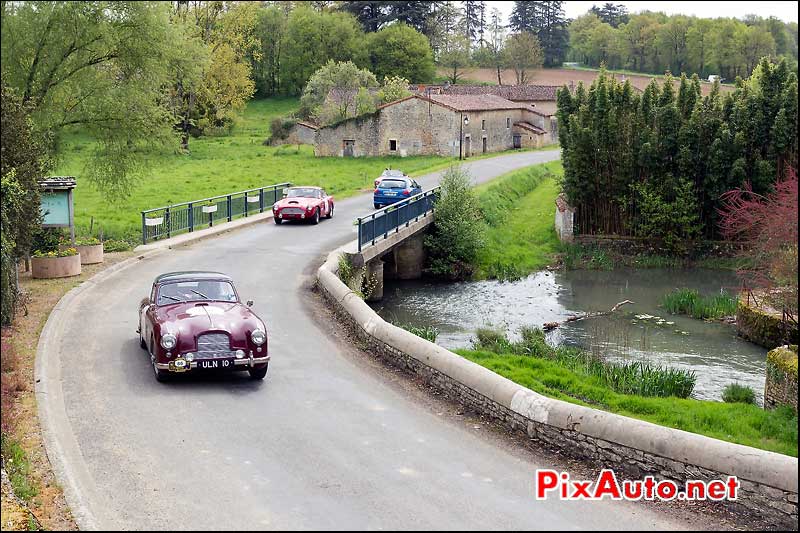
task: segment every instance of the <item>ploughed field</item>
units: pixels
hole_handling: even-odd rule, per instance
[[[539,69],[528,73],[530,79],[528,84],[535,85],[569,85],[571,81],[576,84],[582,81],[587,88],[599,74],[599,70],[578,68],[558,68],[554,69]],[[464,80],[493,84],[497,84],[497,74],[495,69],[476,68],[464,69]],[[643,90],[655,76],[660,82],[663,76],[624,73],[625,79],[629,80],[634,87]],[[501,80],[504,85],[514,85],[516,80],[514,71],[510,69],[501,70]],[[712,87],[712,83],[704,82],[700,84],[704,95],[709,93]],[[440,76],[446,76],[448,73],[447,69],[439,69],[436,73]],[[728,91],[734,88],[729,85],[721,85],[721,91]],[[617,78],[622,79],[622,73],[616,73]],[[677,88],[680,78],[678,73],[676,83]]]

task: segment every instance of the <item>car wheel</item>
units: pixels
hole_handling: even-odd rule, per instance
[[[151,363],[154,373],[154,375],[157,381],[162,383],[168,381],[169,377],[169,372],[162,370],[157,368],[156,364],[156,360],[152,352],[152,349],[147,351],[150,353]],[[153,345],[151,342],[151,346]]]
[[[326,216],[327,219],[329,219],[333,217],[334,206],[332,205],[331,205],[328,213]]]
[[[147,349],[147,345],[143,338],[142,337],[140,332],[140,346],[141,348],[146,350]]]
[[[376,203],[373,204],[375,210],[380,209],[380,205]]]
[[[317,208],[315,211],[313,218],[311,220],[312,224],[316,225],[317,224],[319,223],[320,219],[320,208]]]
[[[256,368],[248,370],[251,379],[256,380],[263,380],[267,374],[268,368],[268,363],[262,368]]]
[[[282,219],[276,216],[275,218],[274,216],[274,222],[276,225],[280,225],[282,223]]]

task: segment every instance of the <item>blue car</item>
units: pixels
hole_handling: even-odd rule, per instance
[[[423,192],[421,186],[413,179],[406,177],[390,177],[381,179],[378,182],[374,191],[374,208],[379,209],[383,207],[397,202]]]

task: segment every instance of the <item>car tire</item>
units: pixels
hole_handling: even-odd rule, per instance
[[[275,218],[274,216],[274,222],[276,225],[280,225],[282,223],[282,219],[276,216]]]
[[[154,372],[155,379],[159,382],[163,383],[169,380],[169,372],[167,371],[161,370],[156,367],[156,362],[155,358],[152,353],[152,349],[147,351],[149,352],[151,359],[151,366]]]
[[[375,210],[380,209],[380,205],[376,203],[373,204]]]
[[[147,345],[143,338],[142,337],[140,332],[140,347],[143,349],[147,350]]]
[[[313,218],[311,219],[311,223],[315,225],[319,224],[320,218],[320,208],[316,208]]]
[[[268,362],[263,368],[259,368],[249,369],[248,371],[251,379],[256,380],[263,380],[267,374],[268,368]]]
[[[326,216],[327,219],[331,219],[333,216],[334,207],[335,206],[331,205],[329,211]]]

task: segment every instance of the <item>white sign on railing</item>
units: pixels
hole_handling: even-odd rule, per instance
[[[260,197],[258,196],[246,196],[246,201],[249,203],[257,203],[260,201]]]
[[[164,219],[164,217],[159,217],[157,218],[146,218],[145,221],[145,225],[148,226],[157,226],[162,224]]]
[[[218,207],[217,205],[209,205],[205,206],[202,206],[202,211],[205,213],[212,213],[217,211]]]

